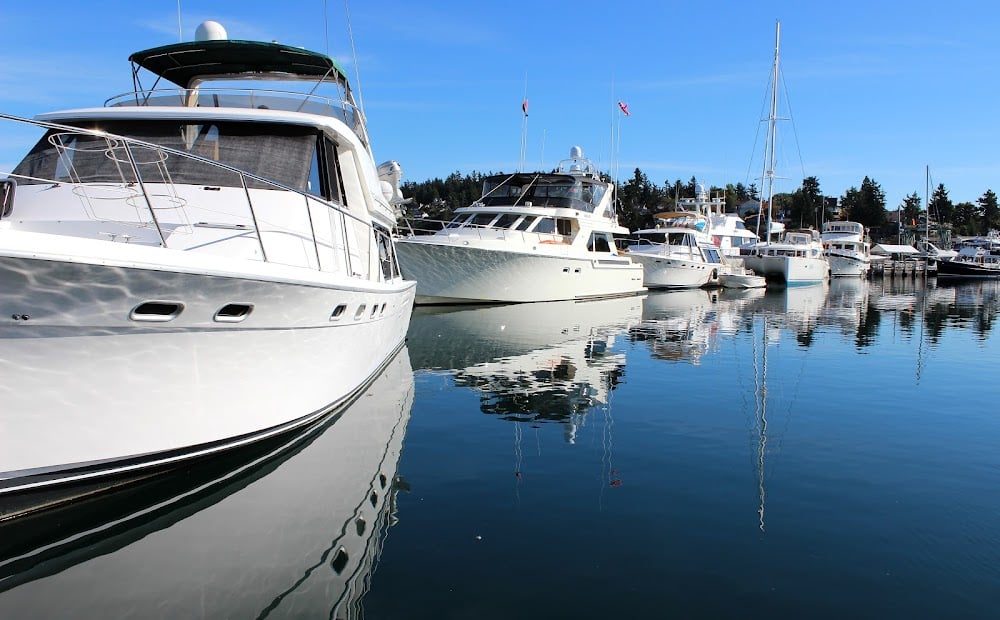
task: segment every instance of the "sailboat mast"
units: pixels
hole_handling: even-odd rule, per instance
[[[929,165],[925,165],[925,243],[929,243],[929,170]]]
[[[767,189],[766,193],[768,205],[766,237],[770,242],[771,229],[774,174],[776,163],[776,155],[775,151],[776,141],[776,123],[777,119],[780,42],[780,20],[776,24],[775,48],[773,65],[772,84],[768,122],[767,142],[765,148],[765,165],[764,178]]]

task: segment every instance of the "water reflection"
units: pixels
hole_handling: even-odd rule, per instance
[[[459,307],[418,307],[412,317],[408,338],[414,369],[443,371],[452,376],[456,386],[474,390],[479,394],[481,412],[516,422],[557,422],[565,425],[567,441],[574,441],[576,424],[593,407],[606,404],[625,372],[625,354],[613,350],[615,339],[641,320],[642,296],[579,302],[550,302],[469,308]]]
[[[348,618],[361,616],[361,601],[379,557],[387,528],[394,524],[396,492],[405,485],[396,474],[413,398],[413,375],[405,348],[362,395],[337,415],[295,437],[271,442],[178,472],[109,497],[5,525],[0,532],[0,617],[77,617],[90,613],[102,617],[315,617]]]

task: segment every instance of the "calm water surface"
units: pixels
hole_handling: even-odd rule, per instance
[[[161,479],[118,496],[0,529],[0,618],[322,617],[327,618],[996,617],[1000,596],[1000,350],[995,333],[1000,297],[1000,282],[938,283],[837,280],[824,286],[762,291],[683,291],[596,302],[416,309],[406,348],[355,404],[309,433]]]

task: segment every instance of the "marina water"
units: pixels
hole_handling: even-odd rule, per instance
[[[328,617],[332,618],[993,617],[1000,586],[1000,460],[998,282],[849,281],[782,290],[661,292],[604,301],[472,307],[418,307],[411,322],[407,345],[377,380],[346,409],[304,433],[152,480],[129,491],[0,528],[0,618]]]

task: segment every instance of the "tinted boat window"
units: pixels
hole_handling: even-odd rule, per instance
[[[128,137],[204,157],[302,191],[309,191],[310,169],[316,155],[317,131],[311,128],[265,123],[210,122],[193,124],[176,121],[103,121],[76,125]],[[15,169],[15,174],[38,178],[74,182],[131,182],[135,181],[124,147],[112,140],[66,133],[53,130],[43,137]],[[175,157],[136,147],[132,149],[135,161],[139,163],[139,173],[147,181],[160,183],[164,168],[174,183],[216,186],[239,186],[239,176],[185,157]],[[248,185],[253,188],[272,187],[248,179]],[[25,184],[42,182],[25,179]]]

